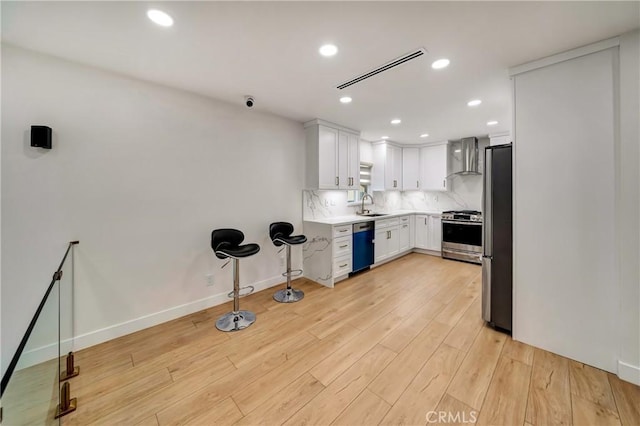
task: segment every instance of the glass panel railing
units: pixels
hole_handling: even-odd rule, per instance
[[[68,394],[69,385],[65,376],[67,353],[72,350],[73,322],[73,247],[78,242],[71,242],[68,247],[63,259],[45,293],[2,379],[0,404],[2,408],[0,422],[4,425],[60,425],[59,410],[70,409],[69,398],[60,399],[62,395]],[[63,314],[62,309],[68,310]]]
[[[2,398],[3,414],[2,425],[51,425],[58,424],[55,414],[59,401],[59,378],[58,309],[59,293],[57,285],[53,285],[43,307],[39,317],[28,339]]]

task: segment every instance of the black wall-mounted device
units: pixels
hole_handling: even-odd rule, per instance
[[[31,125],[31,146],[36,147],[48,149],[52,149],[52,129],[47,126]]]

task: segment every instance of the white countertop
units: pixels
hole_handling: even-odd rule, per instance
[[[304,222],[332,225],[343,225],[375,220],[380,220],[414,214],[429,214],[431,215],[443,213],[439,211],[427,211],[405,210],[397,210],[390,213],[384,213],[384,216],[377,216],[373,217],[358,215],[352,215],[338,216],[325,218],[309,219],[305,219]]]

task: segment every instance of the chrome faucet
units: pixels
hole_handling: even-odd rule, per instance
[[[374,202],[373,197],[369,194],[365,192],[363,195],[362,200],[362,205],[361,210],[358,214],[364,215],[365,214],[370,213],[370,211],[369,210],[365,210],[364,207],[365,200],[368,196],[371,200],[372,204],[374,204]]]

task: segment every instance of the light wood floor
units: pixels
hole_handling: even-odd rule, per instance
[[[444,412],[441,424],[472,423],[502,425],[640,425],[640,388],[619,380],[614,375],[514,341],[484,325],[480,318],[480,267],[414,253],[338,284],[333,290],[298,279],[296,285],[307,293],[303,301],[295,304],[278,304],[271,299],[273,288],[241,299],[241,307],[257,312],[257,323],[244,331],[229,334],[215,330],[215,319],[230,308],[229,303],[78,352],[76,356],[82,375],[71,380],[72,395],[78,398],[79,410],[63,419],[64,425],[173,425],[256,424],[425,425],[428,419],[437,424],[439,412]]]

